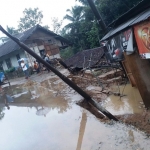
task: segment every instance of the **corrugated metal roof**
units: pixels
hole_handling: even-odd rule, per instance
[[[101,41],[105,40],[110,37],[114,35],[115,34],[116,34],[126,28],[129,27],[133,26],[135,24],[145,20],[150,17],[150,8],[148,9],[143,12],[139,14],[133,18],[126,22],[111,30],[101,39]]]
[[[115,27],[113,28],[117,27],[125,22],[126,22],[130,19],[136,16],[149,8],[150,8],[150,5],[149,0],[141,0],[140,2],[133,6],[133,7],[123,14],[118,18],[112,22],[112,23],[107,26],[110,27]]]

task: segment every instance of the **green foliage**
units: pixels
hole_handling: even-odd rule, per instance
[[[90,31],[86,33],[87,37],[87,42],[90,43],[89,48],[92,48],[96,46],[99,46],[99,36],[100,36],[98,28],[96,22],[94,22],[92,26]]]
[[[67,9],[68,15],[67,13],[64,17],[64,19],[68,19],[67,20],[71,22],[69,23],[65,26],[66,33],[67,32],[69,34],[73,34],[78,33],[80,25],[81,20],[82,22],[83,16],[83,7],[81,6],[75,6],[70,9]]]
[[[67,13],[64,18],[70,21],[63,29],[61,32],[61,35],[73,43],[73,48],[72,46],[71,50],[74,54],[78,52],[79,51],[96,47],[100,46],[99,42],[99,38],[100,40],[104,34],[104,33],[101,28],[101,27],[98,26],[96,19],[90,7],[89,8],[88,0],[75,0],[82,3],[82,6],[75,6],[70,9],[67,9]],[[112,21],[113,21],[126,12],[136,4],[142,0],[112,0],[93,0],[104,21],[107,27]],[[68,51],[65,53],[65,57],[69,57],[70,53]]]
[[[65,50],[61,50],[60,52],[61,58],[65,59],[64,60],[72,56],[73,56],[74,53],[72,48],[70,47],[66,48]]]
[[[18,27],[19,31],[23,32],[24,31],[31,28],[32,27],[38,24],[39,24],[43,23],[41,21],[43,17],[42,11],[39,10],[39,8],[33,8],[35,9],[30,8],[28,9],[26,8],[23,12],[23,17],[21,18],[20,19]]]
[[[51,28],[47,25],[43,26],[45,29],[49,30]]]
[[[53,31],[54,33],[59,34],[60,33],[60,29],[62,25],[63,21],[64,20],[60,20],[59,22],[58,18],[54,17],[53,17],[51,21],[52,21]]]
[[[20,33],[19,32],[19,31],[13,27],[11,27],[7,26],[6,29],[8,33],[12,35]],[[7,36],[5,37],[0,37],[0,41],[1,39],[3,43],[4,41],[4,43],[8,41],[9,39]]]
[[[75,0],[80,2],[84,5],[88,5],[88,1],[86,0]],[[92,0],[94,1],[96,0]]]
[[[8,33],[11,33],[9,34],[13,35],[18,33],[18,30],[13,27],[11,27],[7,26],[7,29],[6,29]]]
[[[74,44],[74,45],[72,48],[72,50],[74,54],[78,52],[86,49],[93,48],[99,46],[98,38],[99,36],[99,31],[95,21],[93,20],[95,19],[90,8],[87,6],[73,6],[71,10],[69,9],[66,11],[70,13],[68,14],[63,18],[70,21],[70,23],[66,25],[62,31],[62,36],[63,36]]]

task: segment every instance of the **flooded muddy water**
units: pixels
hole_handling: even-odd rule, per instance
[[[121,93],[121,98],[120,96],[112,95],[107,98],[107,99],[102,102],[102,106],[104,107],[113,114],[116,115],[131,114],[142,113],[144,109],[143,101],[138,90],[130,85],[130,84],[125,85],[127,86],[121,86],[120,85],[119,90],[117,86],[112,87],[112,91],[116,92],[117,93]]]
[[[85,109],[79,106],[74,103],[82,98],[78,95],[59,80],[54,79],[38,84],[34,83],[29,85],[15,86],[11,89],[7,89],[7,93],[14,98],[14,102],[9,103],[10,109],[6,109],[1,99],[0,107],[1,113],[4,116],[0,118],[0,134],[1,132],[0,149],[3,150],[28,150],[32,149],[39,150],[98,150],[100,149],[105,150],[109,149],[114,150],[144,150],[149,150],[150,140],[144,133],[130,126],[130,127],[120,123],[113,123],[115,122],[106,123],[102,122]]]

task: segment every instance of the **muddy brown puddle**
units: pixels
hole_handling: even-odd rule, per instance
[[[145,109],[144,108],[143,101],[138,90],[130,85],[130,84],[125,85],[127,86],[119,86],[119,88],[118,90],[118,86],[116,86],[112,87],[112,91],[114,91],[116,93],[121,93],[121,98],[120,96],[112,95],[111,95],[105,100],[101,103],[103,107],[104,107],[110,112],[115,115],[119,115],[130,114],[142,113]]]
[[[150,140],[144,133],[130,126],[127,126],[121,123],[113,123],[115,122],[106,123],[102,122],[85,109],[79,106],[74,103],[82,98],[59,80],[53,80],[53,82],[51,81],[44,82],[40,84],[33,83],[32,85],[28,86],[14,86],[11,88],[7,89],[7,93],[15,98],[13,103],[9,103],[10,108],[9,110],[4,106],[2,98],[0,105],[1,114],[0,127],[1,138],[0,143],[0,150],[28,150],[32,149],[39,150],[100,150],[98,149],[107,150],[109,149],[114,150],[126,150],[124,149],[133,150],[149,150]]]

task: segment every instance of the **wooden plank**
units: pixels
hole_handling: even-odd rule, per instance
[[[132,87],[136,87],[136,82],[134,78],[130,67],[126,59],[126,54],[125,56],[125,60],[123,61],[122,62],[123,65],[129,80],[132,86]]]
[[[144,60],[140,58],[138,53],[137,51],[130,55],[126,55],[125,53],[125,57],[129,65],[134,78],[136,82],[137,87],[140,93],[146,108],[150,108],[150,64],[149,60]]]

